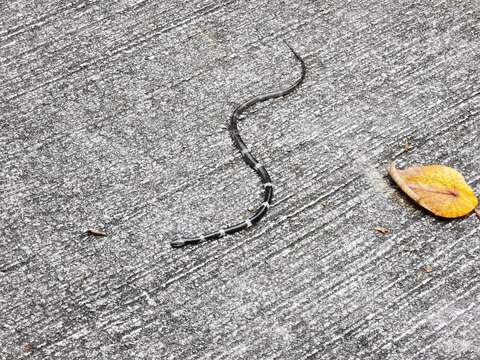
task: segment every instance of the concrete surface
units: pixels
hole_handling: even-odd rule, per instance
[[[474,217],[452,221],[438,220],[413,205],[386,177],[387,164],[395,158],[400,166],[441,162],[459,169],[478,194],[480,190],[479,120],[480,116],[480,3],[476,1],[224,1],[200,0],[189,1],[11,0],[0,2],[0,237],[0,359],[480,359],[480,309],[479,220]],[[281,39],[286,39],[305,59],[309,70],[305,84],[290,97],[255,107],[240,128],[257,157],[265,162],[276,186],[275,206],[257,227],[222,240],[179,250],[168,246],[172,237],[214,230],[246,217],[262,195],[258,180],[234,150],[225,127],[232,108],[247,97],[291,83],[300,70]],[[108,237],[85,236],[88,227],[106,228]],[[390,229],[386,236],[372,229],[378,225]]]

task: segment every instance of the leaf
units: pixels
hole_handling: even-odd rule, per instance
[[[404,170],[398,170],[392,161],[389,170],[389,174],[399,187],[410,197],[420,205],[439,217],[452,218],[460,217],[470,213],[477,207],[478,200],[473,191],[460,173],[452,168],[442,165],[432,165],[411,167]]]
[[[374,226],[374,230],[375,230],[379,232],[384,235],[386,235],[390,232],[389,231],[387,228],[379,226],[375,227]]]

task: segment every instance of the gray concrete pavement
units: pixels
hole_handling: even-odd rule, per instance
[[[13,0],[0,4],[0,359],[439,359],[480,360],[480,312],[479,220],[474,217],[451,221],[438,220],[415,206],[399,192],[385,174],[389,161],[396,159],[400,167],[416,164],[441,163],[458,168],[479,195],[480,73],[480,6],[478,1],[413,2],[409,1],[152,1],[47,0],[40,2]],[[225,126],[234,106],[249,96],[285,86],[297,78],[300,68],[281,40],[286,39],[305,59],[309,71],[304,85],[291,96],[255,107],[241,124],[242,135],[270,172],[275,186],[275,204],[260,225],[225,239],[183,249],[171,249],[168,242],[177,236],[215,230],[245,218],[261,199],[259,181],[234,150]],[[83,233],[91,226],[107,230],[108,237],[92,237]],[[378,225],[390,230],[385,236],[372,229]]]

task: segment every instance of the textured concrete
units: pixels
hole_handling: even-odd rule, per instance
[[[399,166],[442,162],[460,170],[476,192],[480,193],[480,157],[478,147],[480,128],[480,5],[478,1],[266,1],[194,1],[3,0],[0,5],[0,359],[210,359],[480,359],[480,309],[479,220],[474,217],[446,222],[428,215],[405,198],[386,176],[387,163],[396,158]],[[305,59],[309,71],[304,85],[291,96],[255,107],[240,128],[255,155],[266,164],[276,186],[275,205],[259,226],[221,240],[183,249],[170,249],[170,238],[213,230],[245,218],[261,199],[260,182],[235,151],[224,126],[234,106],[249,96],[289,84],[299,75],[299,67],[281,40],[286,39]],[[88,227],[106,228],[108,237],[85,236]],[[390,229],[386,236],[372,229],[378,225]]]

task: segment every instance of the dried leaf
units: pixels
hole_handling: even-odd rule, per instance
[[[440,165],[417,166],[408,168],[404,170],[398,170],[392,161],[389,170],[389,174],[400,188],[411,198],[420,205],[438,216],[448,218],[454,218],[463,216],[472,212],[478,204],[478,200],[473,191],[460,173],[449,167]]]
[[[99,236],[107,236],[107,233],[105,231],[97,229],[91,228],[89,230],[88,228],[86,232],[88,235]]]
[[[480,208],[477,207],[475,210],[475,212],[477,216],[478,219],[480,219]]]
[[[374,231],[375,230],[383,234],[383,235],[387,235],[389,232],[389,230],[387,228],[378,226],[379,227],[374,227]]]

